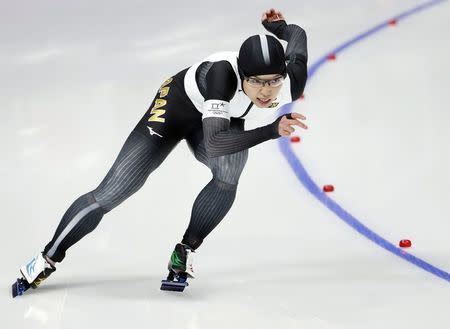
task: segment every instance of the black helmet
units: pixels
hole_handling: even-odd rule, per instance
[[[271,74],[278,74],[286,76],[286,63],[284,49],[280,42],[274,36],[261,34],[262,35],[254,35],[246,39],[240,47],[238,59],[238,68],[241,79],[245,76],[249,76]]]

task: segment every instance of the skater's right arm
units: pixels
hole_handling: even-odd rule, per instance
[[[287,136],[294,131],[292,127],[293,124],[304,128],[304,124],[295,119],[305,119],[300,114],[294,113],[290,116],[281,116],[271,124],[247,131],[242,131],[230,130],[230,122],[229,103],[233,97],[237,87],[237,80],[231,64],[225,61],[221,61],[213,64],[206,77],[207,89],[203,106],[203,130],[206,149],[209,157],[216,157],[234,153],[248,149],[265,141],[283,136]]]
[[[307,63],[308,59],[307,40],[307,36],[305,30],[296,24],[287,24],[286,20],[281,12],[273,8],[264,12],[261,19],[264,27],[278,38],[288,42],[285,55],[288,62],[287,66],[287,70],[291,83],[291,93],[293,101],[297,100],[304,90],[307,78]]]

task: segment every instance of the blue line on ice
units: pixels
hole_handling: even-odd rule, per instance
[[[299,159],[295,154],[291,146],[289,138],[279,138],[279,146],[282,153],[290,165],[299,180],[309,192],[341,219],[361,234],[385,249],[429,272],[445,280],[450,282],[450,274],[399,248],[368,228],[334,201],[325,194],[312,179],[307,172]],[[327,56],[332,53],[337,54],[341,52],[360,41],[389,26],[389,21],[392,19],[400,20],[429,8],[447,0],[434,0],[425,3],[402,13],[358,35],[332,50],[318,60],[308,69],[308,75],[310,80],[321,66],[327,62]],[[291,112],[293,102],[283,107],[282,112],[283,114]]]

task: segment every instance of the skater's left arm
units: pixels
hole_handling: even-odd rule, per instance
[[[285,54],[287,62],[287,70],[291,83],[291,90],[292,100],[297,100],[303,93],[307,78],[307,65],[308,57],[306,32],[300,26],[293,24],[287,24],[283,14],[279,11],[273,8],[264,12],[261,19],[263,26],[270,32],[280,39],[288,42]]]

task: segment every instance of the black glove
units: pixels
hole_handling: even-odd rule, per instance
[[[281,39],[282,36],[286,27],[287,27],[287,24],[285,20],[280,20],[272,22],[269,22],[267,19],[262,22],[262,23],[266,30],[274,34],[277,38]]]
[[[278,138],[282,136],[278,133],[278,129],[279,123],[283,117],[286,117],[288,119],[293,119],[291,113],[287,113],[289,114],[282,115],[280,116],[271,124],[270,125],[272,129],[272,139]]]

